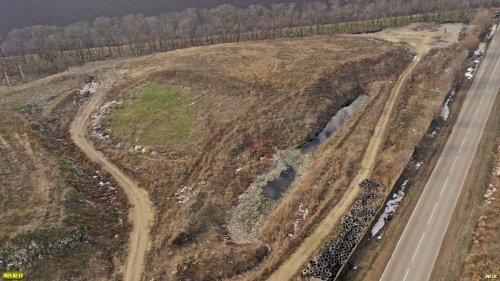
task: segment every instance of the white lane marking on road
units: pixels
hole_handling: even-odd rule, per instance
[[[408,268],[404,277],[403,281],[407,280],[406,279],[410,269]]]
[[[441,195],[442,195],[445,188],[447,184],[449,177],[447,177],[445,182],[440,193],[439,197],[441,197]]]
[[[459,151],[460,153],[462,149],[465,141],[465,138],[464,138],[460,147]]]
[[[479,108],[477,107],[474,113],[473,118],[475,118]]]
[[[458,155],[457,155],[453,163],[451,169],[450,167],[450,171],[453,170],[454,167],[458,158]]]
[[[422,241],[425,235],[425,231],[422,235],[422,236],[419,242],[412,258],[412,262],[413,262],[416,256],[416,254],[417,254]]]
[[[484,95],[484,92],[482,96],[479,104],[481,105],[485,94]]]
[[[472,124],[472,120],[466,132],[466,134],[468,134]]]
[[[428,226],[432,218],[438,204],[438,202],[436,202],[431,214],[427,223]]]

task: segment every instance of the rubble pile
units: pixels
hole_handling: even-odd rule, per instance
[[[77,94],[76,101],[79,101],[86,100],[92,96],[97,92],[97,89],[99,84],[96,77],[90,76],[83,88],[77,90]]]
[[[32,267],[36,263],[43,260],[46,256],[53,255],[54,252],[59,252],[65,250],[71,250],[76,248],[82,244],[88,242],[88,238],[86,229],[80,229],[75,231],[66,237],[55,241],[37,242],[33,241],[28,245],[24,246],[14,245],[7,245],[0,248],[0,268],[4,268],[8,270],[21,270]]]
[[[110,137],[104,126],[104,122],[107,117],[111,112],[114,109],[118,107],[122,104],[122,101],[110,101],[99,107],[95,114],[91,116],[92,135],[98,139],[105,141],[109,141]]]

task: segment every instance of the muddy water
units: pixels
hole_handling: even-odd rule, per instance
[[[331,119],[320,133],[312,140],[301,147],[301,151],[304,153],[312,153],[317,147],[323,143],[336,131],[344,125],[355,110],[360,106],[366,98],[365,94],[360,96],[347,106],[339,110]],[[273,180],[267,182],[267,183],[263,188],[262,193],[264,197],[269,199],[278,200],[295,179],[296,172],[292,166],[287,166],[286,170],[280,173],[279,177]]]
[[[301,149],[304,153],[310,153],[314,151],[317,147],[323,143],[336,131],[344,125],[355,110],[360,106],[361,106],[366,97],[365,95],[359,95],[352,103],[345,107],[344,107],[337,112],[326,125],[324,129],[314,138],[309,142],[303,145]]]
[[[276,200],[280,198],[283,193],[287,188],[295,179],[295,171],[292,166],[287,166],[287,169],[281,172],[278,178],[275,179],[268,182],[263,188],[262,194],[267,198]]]

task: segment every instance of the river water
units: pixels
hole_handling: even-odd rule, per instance
[[[326,125],[324,129],[314,138],[310,141],[303,145],[301,149],[305,153],[311,153],[320,145],[330,138],[332,134],[344,125],[355,110],[360,106],[361,106],[366,97],[365,95],[359,95],[353,102],[347,106],[340,109],[331,119]]]
[[[306,154],[312,153],[316,148],[327,140],[340,128],[347,122],[349,118],[356,109],[364,103],[362,102],[366,99],[366,95],[360,95],[349,105],[340,109],[331,119],[326,125],[324,129],[314,138],[301,147],[301,151]],[[264,197],[269,199],[278,200],[286,190],[290,184],[294,181],[296,172],[294,168],[288,165],[286,170],[282,171],[276,179],[268,181],[266,185],[263,188],[262,193]]]

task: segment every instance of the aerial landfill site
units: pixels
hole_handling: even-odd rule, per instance
[[[219,13],[198,9],[158,18],[147,16],[96,21],[117,33],[140,25],[145,35],[128,42],[117,37],[105,44],[98,23],[73,25],[73,34],[48,26],[44,39],[29,39],[30,45],[39,43],[40,52],[26,50],[19,34],[42,27],[25,27],[0,36],[1,63],[0,102],[0,271],[4,280],[235,280],[384,280],[483,280],[500,278],[500,233],[498,192],[500,181],[500,114],[498,98],[500,49],[496,32],[500,14],[493,0],[490,6],[442,10],[438,4],[428,11],[373,18],[360,13],[356,18],[334,14],[334,8],[355,10],[358,4],[333,1],[302,5],[302,11],[291,4],[272,5],[269,11],[293,11],[310,20],[271,28],[271,23],[246,31],[244,25],[223,35],[209,33],[215,20],[237,22],[250,10],[262,18],[268,8],[217,8]],[[71,35],[76,45],[56,50],[50,46],[62,38]],[[147,37],[159,23],[166,24],[155,40]],[[203,12],[214,18],[201,25]],[[200,26],[187,29],[195,17]],[[178,37],[168,40],[160,36],[171,33]],[[228,10],[240,16],[227,18]],[[86,39],[100,41],[91,47]],[[87,31],[90,37],[74,37]]]

